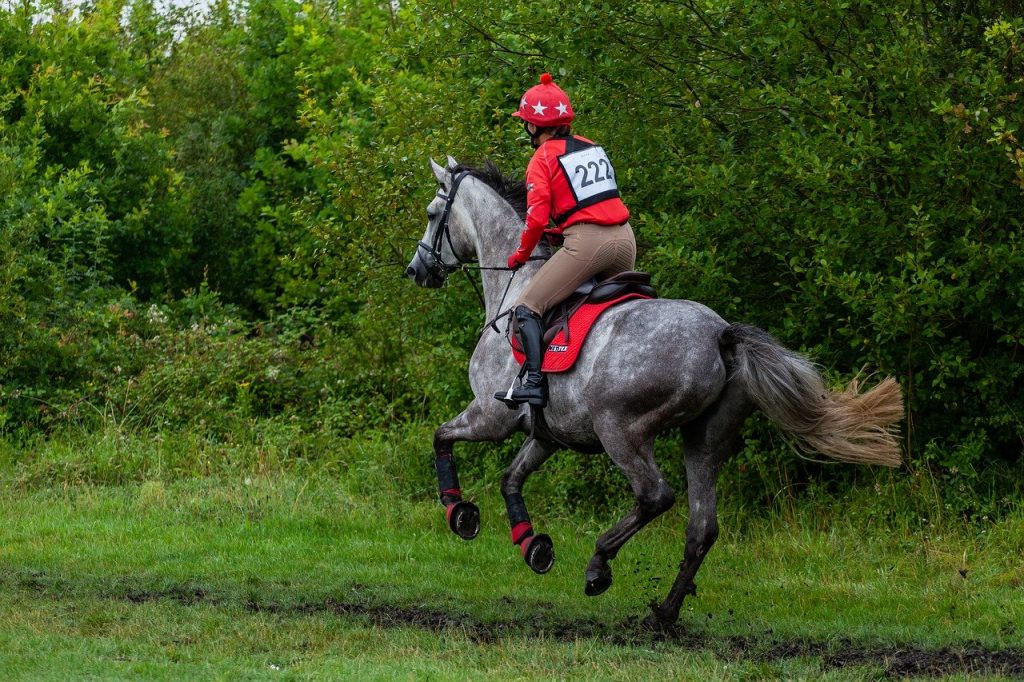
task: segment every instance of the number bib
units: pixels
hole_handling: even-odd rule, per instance
[[[608,198],[619,196],[613,168],[603,148],[595,145],[576,150],[558,157],[558,161],[568,181],[576,200],[578,209]]]

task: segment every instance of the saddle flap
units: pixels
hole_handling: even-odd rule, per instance
[[[608,308],[633,299],[643,299],[652,297],[636,291],[632,291],[597,304],[584,298],[582,303],[578,302],[571,316],[559,315],[548,326],[543,341],[545,350],[542,368],[543,373],[564,372],[572,369],[590,331],[603,312]],[[524,358],[517,339],[513,336],[511,340],[513,352],[518,362],[522,363]]]
[[[566,300],[550,309],[543,318],[544,331],[543,342],[546,348],[561,333],[563,343],[570,343],[570,320],[573,314],[585,304],[602,304],[626,296],[646,298],[658,298],[657,294],[651,283],[651,273],[639,271],[624,271],[599,282],[593,278],[585,282]],[[513,348],[520,351],[517,337],[518,331],[514,317],[511,317]]]

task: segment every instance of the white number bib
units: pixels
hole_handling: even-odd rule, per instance
[[[574,193],[577,203],[580,204],[594,197],[607,193],[616,196],[618,191],[613,168],[604,150],[599,146],[591,146],[560,156],[558,159]]]

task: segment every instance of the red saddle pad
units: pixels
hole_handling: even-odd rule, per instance
[[[601,314],[610,307],[631,299],[647,299],[652,297],[637,293],[630,293],[615,299],[599,303],[587,303],[580,307],[570,318],[568,323],[569,333],[568,343],[566,342],[564,330],[560,330],[548,345],[542,365],[542,371],[546,373],[558,373],[570,370],[574,365],[590,331]],[[517,362],[522,364],[525,358],[519,347],[518,340],[512,337],[512,351]]]

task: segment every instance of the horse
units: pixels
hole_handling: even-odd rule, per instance
[[[449,155],[447,167],[429,160],[439,188],[427,208],[427,228],[405,273],[420,287],[439,288],[457,270],[479,269],[486,322],[470,359],[468,376],[474,397],[461,413],[435,429],[433,444],[441,503],[446,509],[451,529],[467,540],[479,532],[479,509],[461,496],[453,452],[455,442],[502,442],[518,431],[528,435],[500,481],[514,540],[532,570],[545,573],[554,563],[553,543],[547,535],[535,534],[521,493],[527,478],[561,447],[588,453],[606,452],[628,480],[636,501],[632,509],[596,541],[595,551],[584,572],[585,594],[596,597],[612,584],[611,562],[632,536],[675,504],[675,492],[666,482],[654,457],[654,438],[669,429],[681,430],[689,510],[683,558],[671,589],[643,623],[652,628],[670,627],[677,621],[685,595],[696,595],[695,576],[718,535],[716,481],[723,463],[740,448],[743,422],[758,408],[805,449],[845,462],[896,467],[901,461],[896,425],[903,416],[903,397],[898,383],[889,376],[865,391],[856,377],[842,392],[828,389],[817,366],[805,356],[784,347],[765,331],[749,324],[729,323],[705,305],[694,301],[656,298],[628,301],[605,310],[592,330],[572,371],[549,375],[549,405],[542,411],[525,405],[513,410],[493,397],[514,382],[520,370],[498,323],[551,252],[542,240],[529,263],[514,271],[505,267],[506,257],[517,248],[525,213],[525,185],[504,175],[491,161],[482,166],[460,165]]]

